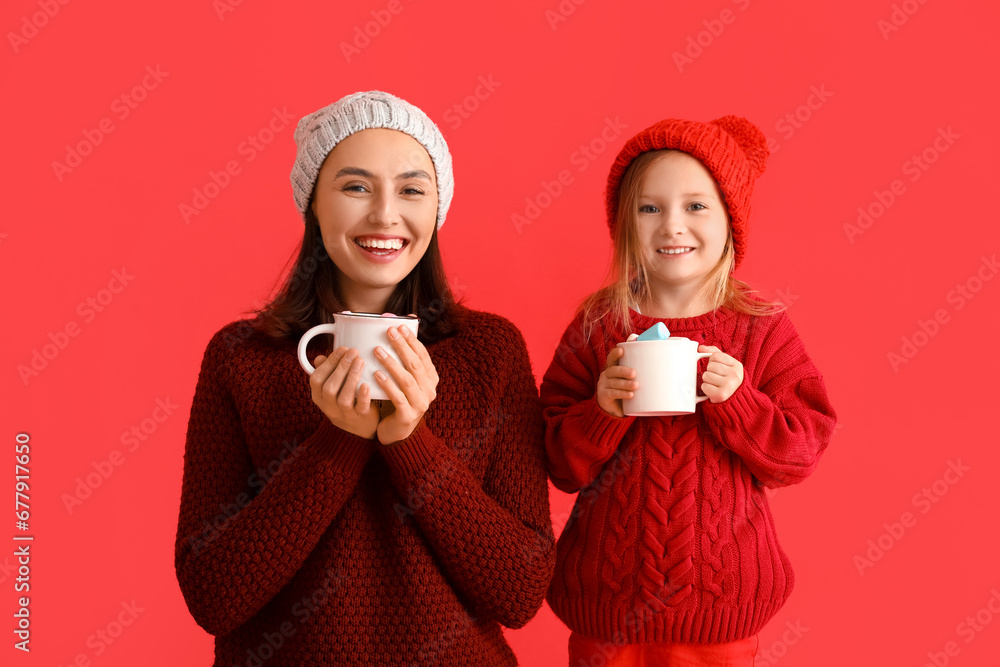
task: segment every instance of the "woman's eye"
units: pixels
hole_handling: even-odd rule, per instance
[[[639,212],[644,213],[657,213],[658,209],[652,205],[643,205],[639,207]]]
[[[408,187],[403,190],[403,193],[407,195],[423,195],[424,193],[423,191],[417,188],[413,187]]]
[[[365,192],[366,190],[365,185],[357,183],[349,183],[342,188],[343,191],[348,192]]]

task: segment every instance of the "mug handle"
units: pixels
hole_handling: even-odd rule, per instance
[[[696,353],[696,361],[701,359],[710,357],[712,353]],[[706,400],[710,397],[707,396],[696,396],[695,401],[695,405]]]
[[[334,340],[336,343],[336,328],[335,323],[325,323],[313,327],[306,332],[299,341],[297,348],[297,354],[298,360],[303,369],[310,375],[315,371],[315,367],[308,360],[306,354],[306,349],[309,341],[317,335],[326,333],[334,335]]]

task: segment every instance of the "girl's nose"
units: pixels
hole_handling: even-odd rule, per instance
[[[670,207],[664,211],[662,216],[660,228],[663,233],[671,236],[685,231],[686,227],[684,219],[683,212]]]

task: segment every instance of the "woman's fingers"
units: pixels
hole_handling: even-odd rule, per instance
[[[416,354],[420,360],[427,376],[436,385],[439,379],[435,367],[427,349],[419,340],[417,336],[408,328],[401,326],[400,329],[406,341],[410,347]]]
[[[385,381],[380,383],[386,391],[390,398],[398,406],[408,404],[419,403],[417,394],[420,390],[419,385],[413,375],[380,346],[375,348],[375,353],[385,367],[388,372],[388,377],[383,371],[376,371],[376,378],[380,380],[379,375],[385,376]],[[402,404],[398,403],[389,391],[387,385],[397,392],[404,401]],[[395,386],[388,378],[395,380]]]
[[[407,397],[396,384],[391,381],[386,373],[378,369],[374,374],[376,379],[391,402],[398,408],[409,405]],[[396,368],[399,368],[399,364],[394,361],[390,356],[389,360],[395,363]]]
[[[339,347],[328,357],[321,355],[317,356],[315,360],[315,370],[310,376],[309,382],[315,391],[322,391],[327,380],[333,372],[348,349],[345,347]]]
[[[337,402],[341,409],[346,412],[353,409],[356,401],[357,387],[365,361],[359,355],[354,357],[347,373],[344,378],[342,386],[339,386],[339,392],[337,398]]]

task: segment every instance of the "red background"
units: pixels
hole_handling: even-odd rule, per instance
[[[1000,279],[976,283],[976,272],[1000,245],[989,193],[995,193],[997,9],[991,2],[712,2],[615,3],[604,0],[496,3],[362,0],[354,3],[243,2],[223,12],[209,0],[156,5],[118,1],[9,0],[0,8],[5,214],[0,225],[0,264],[5,287],[3,448],[12,458],[15,433],[31,434],[31,654],[15,651],[10,633],[0,653],[5,664],[69,664],[81,653],[97,665],[209,664],[213,640],[190,619],[176,582],[172,562],[187,415],[204,346],[216,330],[265,298],[302,235],[288,179],[294,154],[293,121],[250,161],[239,145],[267,125],[276,106],[297,118],[356,90],[385,89],[422,107],[443,130],[453,153],[457,190],[441,239],[450,279],[471,306],[508,316],[526,336],[539,382],[577,302],[602,282],[610,252],[601,199],[608,167],[626,137],[666,116],[707,120],[733,112],[755,121],[772,140],[773,155],[755,193],[747,256],[738,274],[768,298],[781,298],[826,383],[842,423],[814,477],[771,497],[782,542],[797,571],[796,592],[760,635],[774,665],[922,665],[936,652],[938,664],[993,665],[1000,654],[1000,621],[986,606],[1000,580],[997,568],[997,462],[995,330]],[[528,627],[507,634],[523,665],[565,665],[567,630],[545,606]],[[232,159],[241,169],[189,224],[178,211]],[[0,608],[9,628],[16,605],[13,539],[0,554]],[[63,499],[117,449],[125,460],[69,513]],[[153,416],[158,399],[178,406],[133,452],[123,446],[120,435]],[[23,381],[18,369],[74,322],[79,329],[37,375]],[[114,127],[70,173],[53,169],[105,119]],[[133,599],[143,611],[110,646],[94,639]],[[120,101],[157,65],[164,76],[123,119]],[[880,197],[886,203],[898,178],[894,201],[853,239],[844,229]],[[92,317],[85,307],[123,269],[134,278]],[[929,331],[906,364],[890,365],[923,322]],[[862,574],[855,560],[880,539],[890,548]],[[378,18],[367,45],[346,57],[341,47]],[[573,178],[551,202],[537,196],[565,169]],[[561,528],[573,499],[553,489],[552,513]],[[511,215],[527,213],[526,197],[546,206],[518,232]],[[598,139],[609,118],[626,125],[603,149]],[[886,531],[906,511],[914,518],[898,540]],[[943,481],[951,460],[969,468],[953,485]],[[6,503],[13,494],[13,461],[8,457],[3,472]],[[926,150],[933,164],[915,173],[910,159]],[[954,140],[939,154],[934,139],[950,127]],[[977,631],[959,625],[982,610]],[[927,486],[936,502],[913,500]],[[809,630],[783,636],[787,622]],[[970,299],[950,291],[968,282]]]

